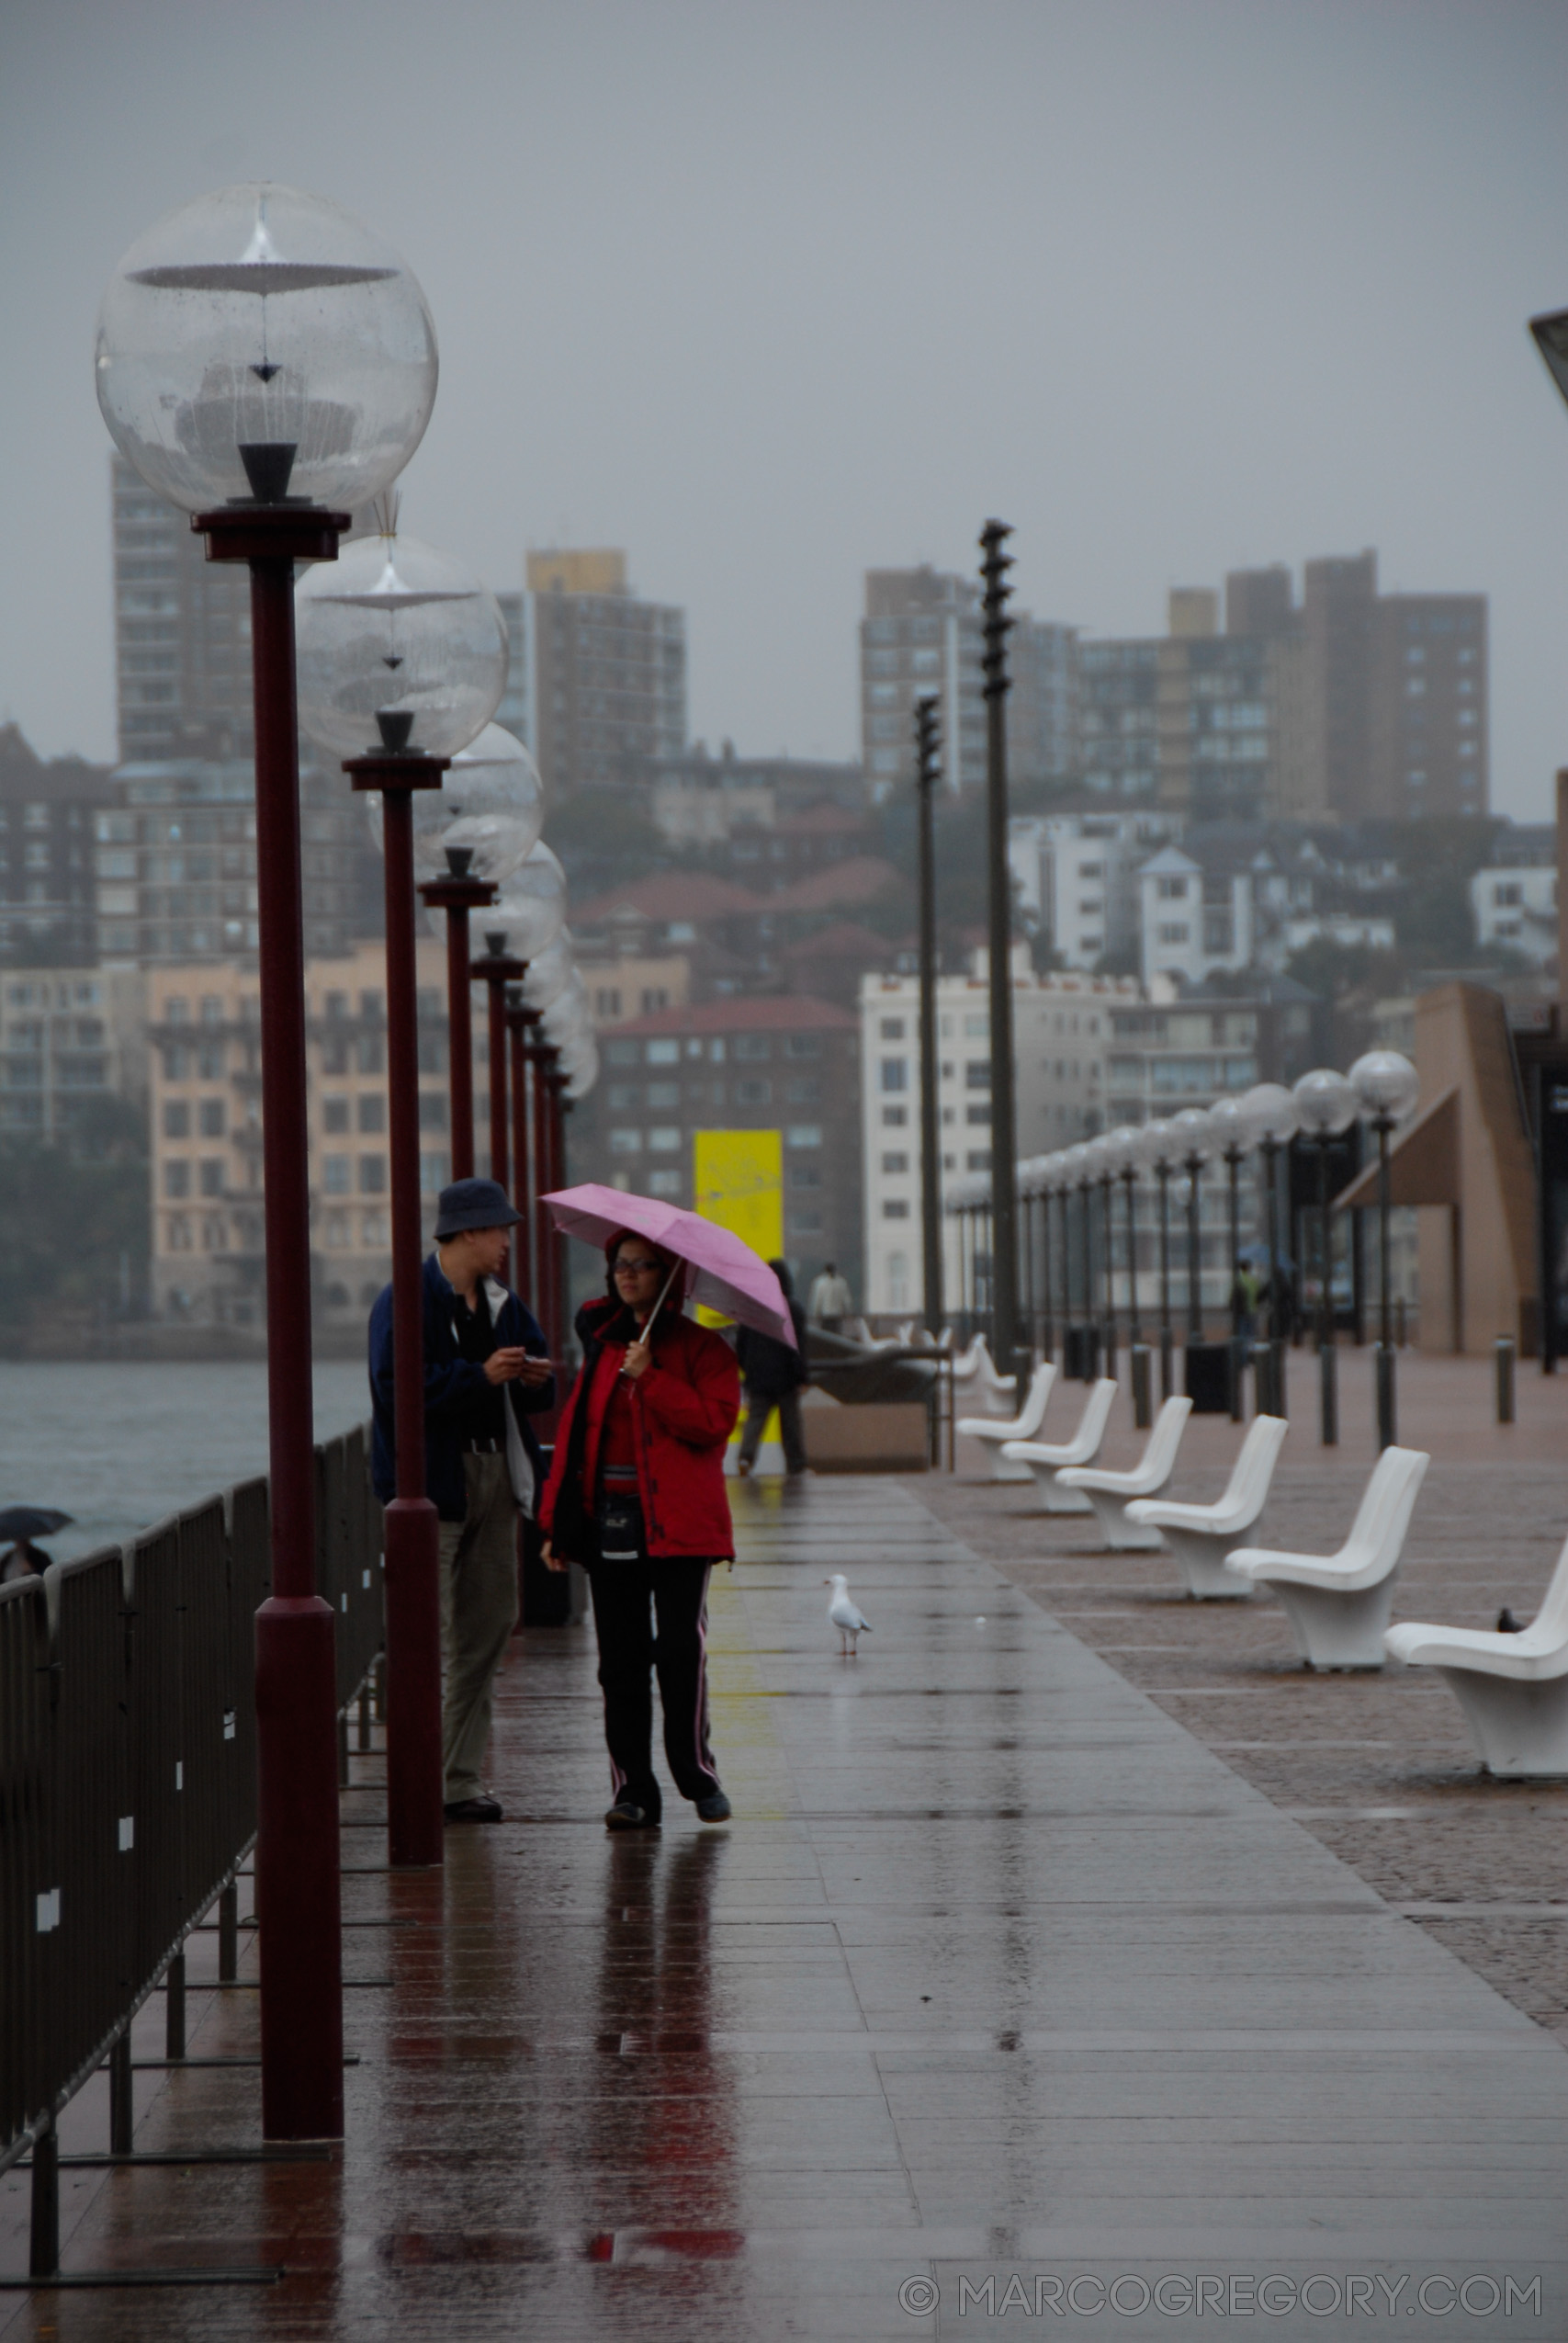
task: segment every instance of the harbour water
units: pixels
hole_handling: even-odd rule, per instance
[[[0,1362],[0,1507],[21,1502],[55,1508],[73,1515],[73,1525],[42,1542],[52,1557],[60,1560],[124,1538],[160,1517],[268,1468],[265,1366],[256,1364],[129,1364]],[[366,1369],[358,1362],[322,1362],[314,1370],[315,1437],[325,1439],[365,1420],[369,1411]]]

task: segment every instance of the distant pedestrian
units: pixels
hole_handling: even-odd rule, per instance
[[[1255,1271],[1247,1262],[1238,1262],[1235,1266],[1233,1303],[1239,1335],[1247,1341],[1255,1338],[1262,1284]]]
[[[746,1411],[739,1458],[739,1472],[743,1477],[751,1472],[769,1415],[776,1408],[787,1473],[792,1478],[808,1470],[801,1424],[800,1390],[808,1380],[806,1316],[794,1295],[792,1275],[786,1262],[777,1258],[771,1262],[789,1310],[796,1339],[794,1347],[745,1326],[739,1327],[736,1345]]]
[[[40,1576],[51,1565],[52,1557],[27,1539],[22,1537],[0,1557],[0,1584],[32,1576]]]
[[[840,1274],[834,1262],[829,1261],[813,1282],[809,1291],[807,1307],[810,1322],[827,1330],[838,1332],[852,1307],[852,1296],[848,1281]]]
[[[450,1823],[497,1822],[503,1810],[483,1789],[479,1771],[490,1735],[492,1686],[518,1614],[517,1527],[518,1510],[533,1515],[543,1459],[528,1417],[554,1405],[555,1387],[543,1333],[524,1303],[498,1280],[511,1227],[520,1220],[498,1182],[469,1178],[448,1186],[439,1194],[435,1250],[425,1262],[423,1280],[423,1364],[427,1490],[440,1518],[441,1628],[445,1677],[443,1734],[445,1813]],[[392,1288],[379,1295],[370,1319],[370,1372],[374,1410],[373,1481],[383,1504],[396,1494]]]
[[[676,1786],[705,1823],[726,1821],[731,1814],[710,1749],[706,1668],[706,1595],[713,1564],[735,1555],[723,1460],[739,1407],[736,1359],[727,1341],[682,1314],[682,1267],[670,1253],[640,1236],[621,1232],[607,1245],[607,1298],[586,1303],[576,1319],[583,1363],[562,1416],[540,1512],[546,1566],[559,1571],[574,1560],[587,1568],[592,1590],[613,1795],[604,1824],[615,1831],[659,1828],[662,1794],[651,1763],[651,1676],[656,1670],[663,1715],[665,1753]]]

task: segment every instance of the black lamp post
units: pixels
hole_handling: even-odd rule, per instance
[[[1268,1291],[1269,1340],[1265,1353],[1254,1354],[1262,1372],[1257,1396],[1258,1411],[1281,1417],[1287,1414],[1285,1353],[1288,1321],[1283,1304],[1282,1256],[1280,1244],[1278,1159],[1281,1147],[1288,1147],[1299,1128],[1299,1110],[1292,1092],[1278,1083],[1264,1083],[1245,1093],[1239,1104],[1246,1128],[1258,1148],[1264,1196],[1269,1259]]]
[[[919,1036],[923,1323],[933,1339],[940,1337],[944,1319],[939,1065],[937,1017],[938,952],[935,890],[934,796],[940,778],[939,703],[935,696],[923,696],[916,702],[919,860]]]
[[[1169,1182],[1177,1158],[1178,1144],[1170,1122],[1158,1118],[1139,1128],[1138,1153],[1141,1162],[1155,1174],[1157,1195],[1157,1251],[1159,1302],[1159,1342],[1162,1403],[1174,1395],[1174,1341],[1171,1316],[1169,1221]]]
[[[1337,1444],[1337,1349],[1333,1301],[1333,1252],[1330,1222],[1328,1154],[1333,1142],[1356,1118],[1358,1101],[1349,1081],[1331,1069],[1316,1069],[1300,1077],[1292,1088],[1303,1131],[1316,1141],[1319,1263],[1319,1296],[1315,1313],[1320,1386],[1320,1441],[1325,1446]]]
[[[1211,1124],[1218,1151],[1227,1169],[1227,1270],[1230,1323],[1229,1348],[1229,1390],[1231,1421],[1240,1422],[1245,1417],[1245,1348],[1241,1325],[1243,1298],[1239,1279],[1239,1174],[1247,1149],[1247,1138],[1239,1101],[1228,1095],[1217,1100],[1210,1111]]]
[[[1415,1067],[1397,1051],[1376,1050],[1365,1054],[1349,1068],[1348,1081],[1363,1115],[1370,1118],[1379,1144],[1380,1337],[1376,1360],[1378,1442],[1380,1452],[1397,1442],[1397,1425],[1395,1352],[1393,1340],[1391,1253],[1392,1178],[1389,1140],[1393,1128],[1416,1105],[1420,1087]]]
[[[1003,1375],[1019,1373],[1018,1311],[1017,1153],[1011,978],[1012,887],[1010,863],[1006,699],[1010,687],[1006,640],[1013,622],[1004,614],[1011,591],[1005,580],[1014,563],[1002,549],[1013,531],[1007,525],[990,519],[981,532],[984,694],[987,707],[987,760],[989,1025],[991,1087],[991,1219],[990,1273],[992,1339],[998,1370]]]

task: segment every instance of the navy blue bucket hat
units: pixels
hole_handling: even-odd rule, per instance
[[[434,1236],[439,1240],[470,1230],[518,1225],[525,1217],[513,1207],[499,1182],[477,1177],[457,1181],[440,1191]]]

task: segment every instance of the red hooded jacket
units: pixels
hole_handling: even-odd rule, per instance
[[[639,1488],[649,1555],[656,1558],[734,1556],[733,1532],[724,1477],[724,1454],[739,1409],[739,1378],[735,1354],[720,1336],[682,1316],[665,1310],[655,1324],[650,1364],[630,1386]],[[626,1355],[626,1341],[604,1339],[602,1330],[625,1318],[618,1304],[608,1300],[587,1303],[576,1320],[585,1359],[558,1424],[551,1469],[537,1512],[541,1529],[552,1540],[561,1512],[565,1559],[592,1561],[594,1556],[573,1553],[567,1516],[576,1516],[576,1505],[560,1506],[562,1482],[577,1452],[582,1507],[592,1513],[604,1416]],[[578,1438],[580,1410],[586,1416]]]

